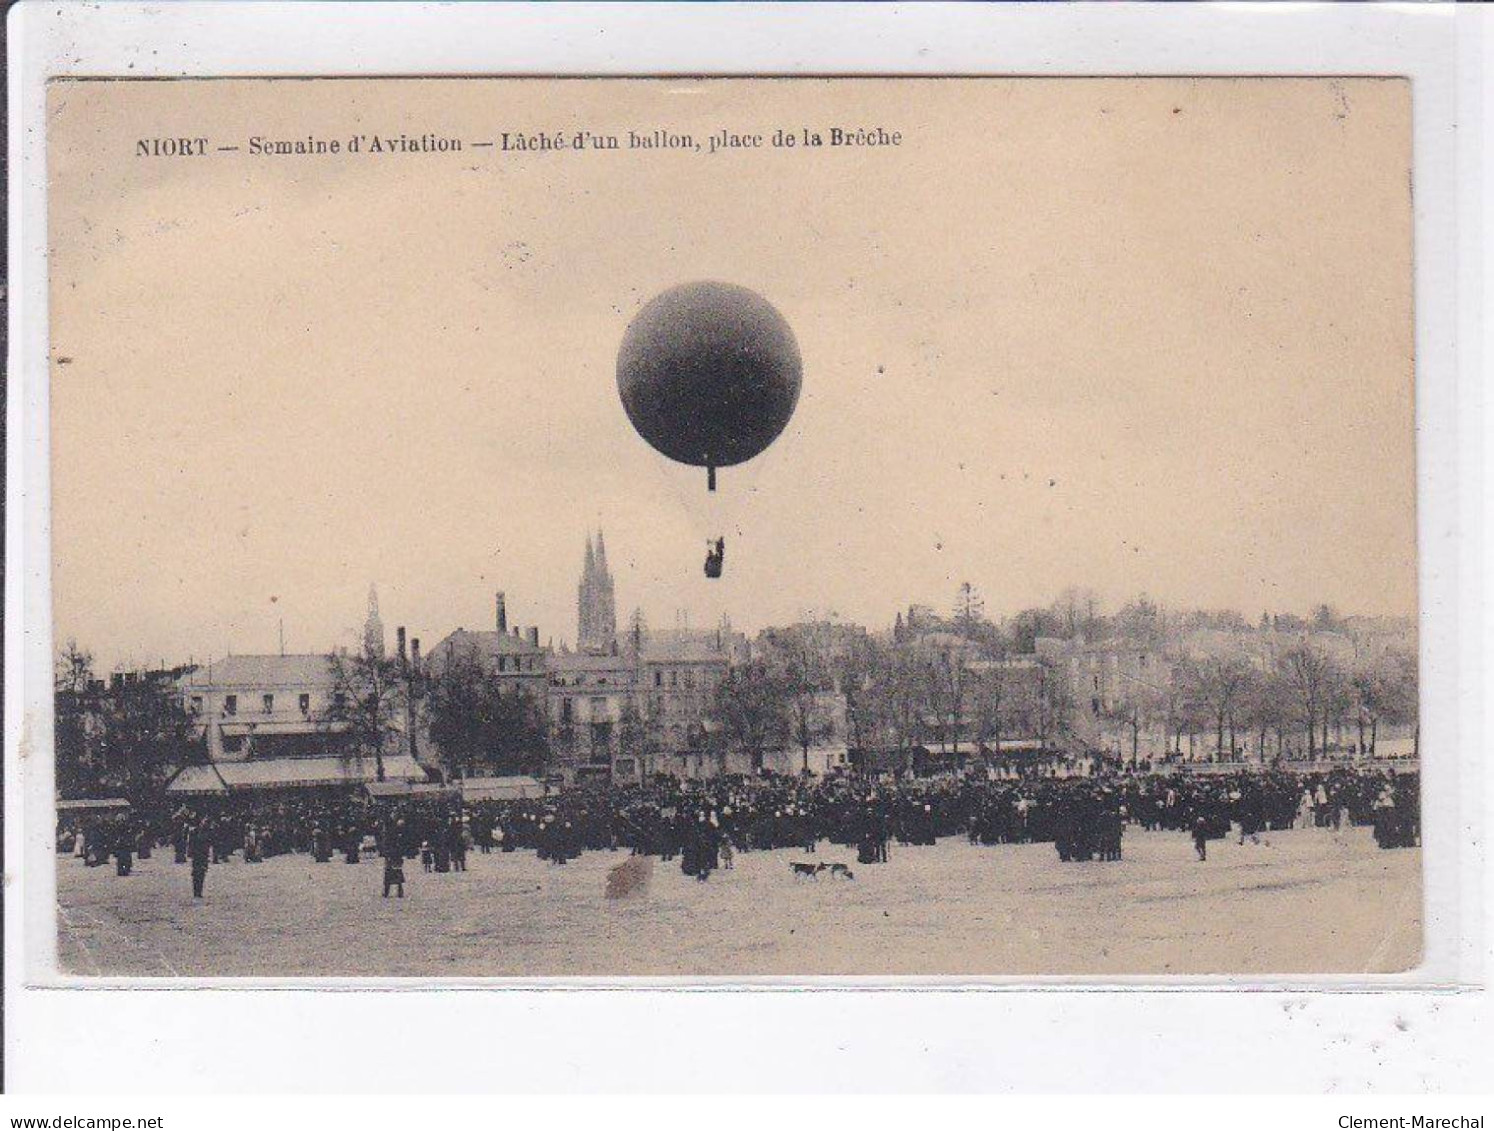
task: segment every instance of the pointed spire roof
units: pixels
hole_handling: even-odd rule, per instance
[[[379,611],[376,587],[371,583],[368,598],[368,611],[364,628],[364,646],[366,654],[384,658],[384,629]]]
[[[583,578],[590,578],[594,572],[595,564],[595,558],[592,541],[589,532],[586,539],[586,545],[584,561],[584,569]]]
[[[603,572],[607,570],[606,552],[603,531],[599,528],[597,532],[596,543],[596,558],[598,569]]]

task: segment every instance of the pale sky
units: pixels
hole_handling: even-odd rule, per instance
[[[947,608],[967,578],[998,616],[1087,585],[1114,603],[1141,591],[1172,605],[1303,611],[1322,600],[1352,612],[1415,615],[1409,85],[1399,80],[281,81],[56,83],[52,93],[54,576],[58,642],[74,636],[105,665],[274,650],[282,617],[288,650],[320,651],[355,639],[370,582],[378,583],[384,619],[431,644],[456,627],[490,627],[493,590],[506,589],[511,620],[570,641],[585,532],[605,526],[621,621],[638,604],[654,625],[711,623],[724,611],[746,630],[815,612],[882,626],[911,601]],[[616,349],[630,317],[660,289],[705,277],[759,290],[793,326],[805,367],[799,410],[778,443],[705,494],[704,472],[670,466],[632,431],[615,392]],[[518,130],[802,132],[838,125],[900,131],[900,147],[513,154],[469,145]],[[248,139],[403,134],[462,138],[460,154],[253,157]],[[208,136],[208,157],[135,158],[139,137]],[[707,536],[727,533],[726,577],[709,583],[700,571]]]

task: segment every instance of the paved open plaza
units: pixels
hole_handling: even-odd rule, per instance
[[[697,882],[672,862],[653,860],[648,888],[619,899],[606,897],[608,871],[628,859],[626,852],[588,852],[563,866],[541,861],[531,852],[470,854],[466,873],[426,874],[410,861],[405,900],[381,898],[381,861],[317,863],[302,853],[246,865],[239,857],[210,869],[205,899],[193,901],[188,866],[174,864],[169,847],[140,862],[129,878],[66,856],[58,859],[60,965],[69,973],[141,976],[543,976],[1046,975],[1371,973],[1405,970],[1419,962],[1421,932],[1421,849],[1379,850],[1366,827],[1265,833],[1259,843],[1212,840],[1202,863],[1185,833],[1127,830],[1121,861],[1060,864],[1052,844],[978,846],[950,837],[929,848],[893,845],[887,864],[859,865],[852,850],[823,844],[816,858],[790,850],[737,853],[734,867]],[[790,864],[814,859],[849,864],[855,878],[797,876]]]

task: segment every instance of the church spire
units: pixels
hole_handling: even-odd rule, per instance
[[[385,657],[384,628],[379,612],[378,598],[375,585],[371,583],[368,595],[368,609],[364,629],[364,650],[366,655],[380,659]]]
[[[578,586],[577,637],[578,651],[606,654],[616,647],[617,636],[613,579],[608,568],[603,533],[598,529],[594,547],[588,532],[582,577]]]

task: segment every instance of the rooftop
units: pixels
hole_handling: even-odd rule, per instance
[[[544,647],[532,643],[525,637],[493,631],[474,631],[458,628],[429,651],[427,656],[436,657],[448,653],[473,652],[490,658],[502,655],[535,655],[545,651]]]
[[[327,654],[232,655],[200,665],[184,674],[179,681],[184,688],[220,687],[246,687],[327,686],[333,682]]]

